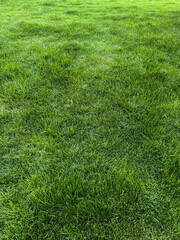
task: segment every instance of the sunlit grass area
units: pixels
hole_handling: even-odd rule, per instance
[[[176,240],[180,238],[179,218],[180,214],[179,194],[180,118],[180,2],[176,0],[148,1],[116,0],[0,0],[0,170],[1,180],[0,227],[0,239],[29,240],[61,240],[65,239],[74,240],[123,240],[127,239]]]

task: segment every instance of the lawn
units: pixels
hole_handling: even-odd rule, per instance
[[[180,179],[180,65],[180,1],[176,0],[56,0],[0,0],[0,170],[0,189],[1,193],[0,214],[0,239],[17,240],[136,240],[176,240],[180,238]]]

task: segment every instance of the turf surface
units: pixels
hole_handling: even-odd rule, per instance
[[[179,227],[180,213],[179,197],[180,115],[180,40],[180,4],[178,0],[145,1],[121,0],[17,0],[0,0],[0,118],[1,194],[0,217],[1,239],[33,240],[37,239],[66,240],[106,240],[143,239],[162,240],[167,239],[178,240],[180,231]]]

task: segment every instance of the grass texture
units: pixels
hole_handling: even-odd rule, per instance
[[[127,239],[176,240],[180,238],[180,228],[178,224],[180,219],[179,189],[180,119],[180,4],[178,0],[68,0],[0,0],[0,151],[1,160],[0,171],[1,177],[0,238],[4,240],[64,240],[123,240]]]

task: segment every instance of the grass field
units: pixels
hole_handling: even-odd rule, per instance
[[[0,239],[17,240],[61,240],[65,239],[74,240],[141,240],[176,240],[180,238],[179,170],[180,140],[180,1],[176,0],[57,0],[0,0],[0,172],[1,176]]]

